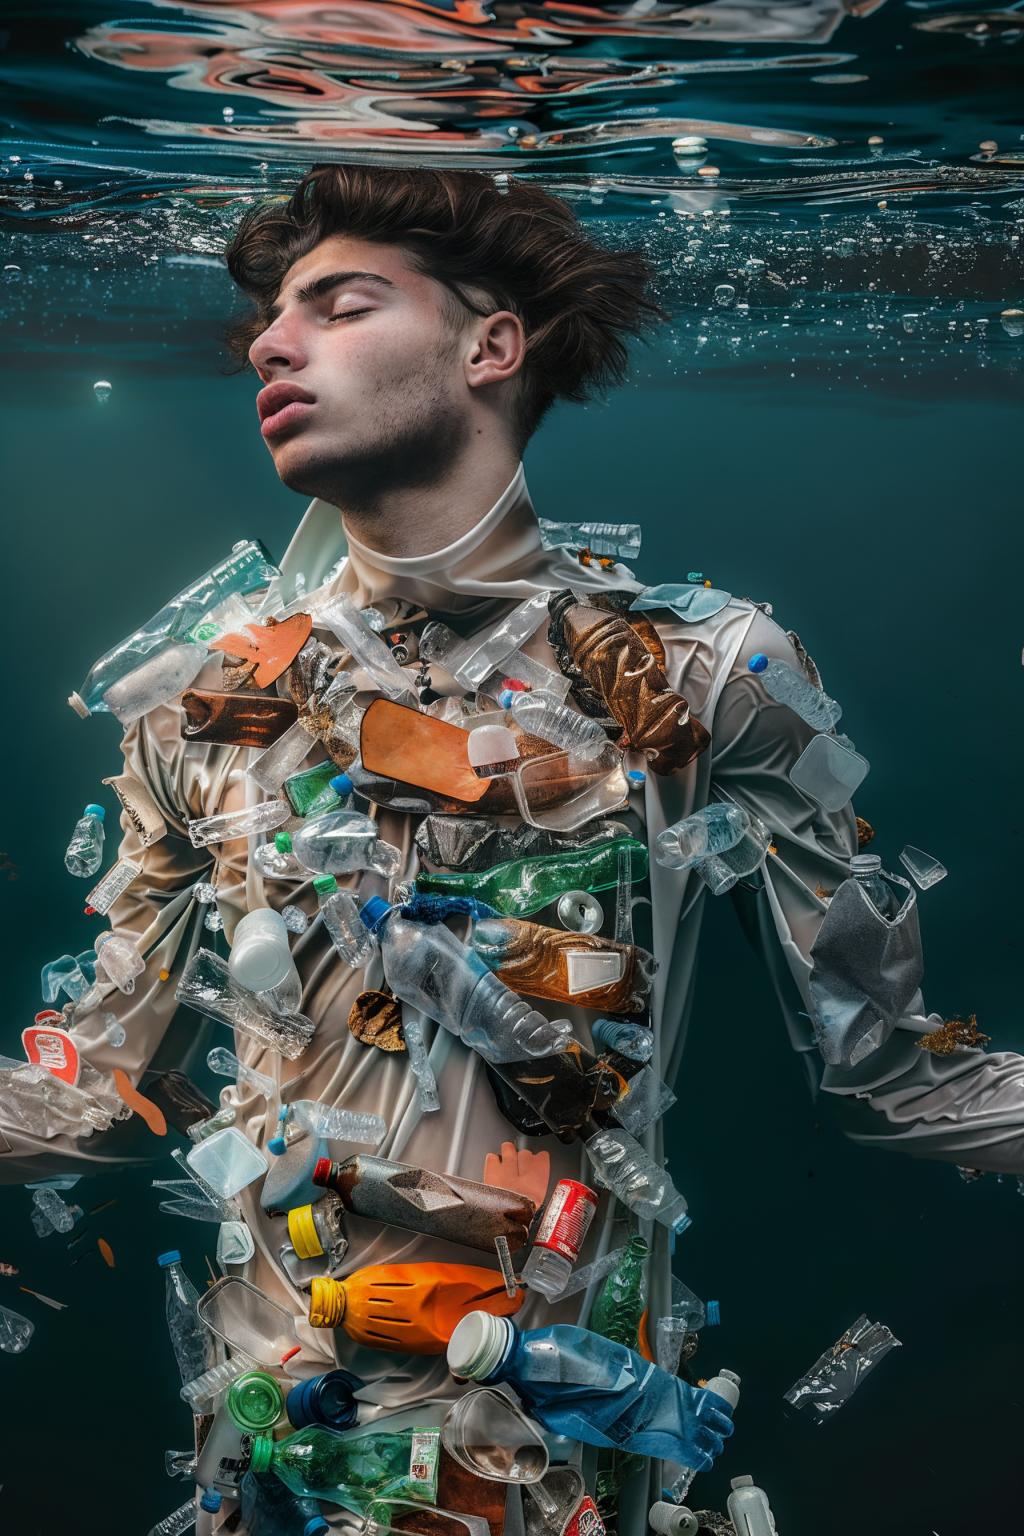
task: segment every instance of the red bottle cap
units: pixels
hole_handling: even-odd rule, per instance
[[[312,1175],[312,1182],[318,1186],[325,1186],[328,1182],[330,1176],[331,1164],[331,1159],[326,1157],[320,1157],[316,1163]]]

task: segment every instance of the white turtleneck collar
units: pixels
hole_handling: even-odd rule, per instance
[[[438,551],[414,557],[384,556],[348,536],[346,562],[328,583],[328,591],[349,594],[358,606],[369,606],[393,597],[421,605],[432,612],[458,613],[477,608],[492,600],[520,601],[541,591],[572,586],[577,589],[640,588],[621,568],[611,571],[582,566],[564,550],[544,547],[521,461],[511,481],[490,510],[466,534]],[[293,585],[296,572],[303,571],[308,592],[320,587],[347,547],[338,509],[318,499],[311,503],[281,562],[285,591]]]

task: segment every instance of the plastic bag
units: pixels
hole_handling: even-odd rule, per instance
[[[884,1324],[870,1322],[863,1313],[844,1333],[784,1395],[785,1401],[809,1414],[817,1424],[823,1423],[847,1402],[869,1372],[873,1370],[889,1351],[902,1345]]]

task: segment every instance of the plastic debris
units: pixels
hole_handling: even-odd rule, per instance
[[[784,1395],[784,1400],[805,1413],[817,1424],[824,1423],[847,1402],[866,1377],[890,1351],[901,1343],[883,1323],[871,1323],[863,1313]]]
[[[947,876],[948,870],[938,859],[911,845],[905,845],[898,858],[919,889],[927,890]]]

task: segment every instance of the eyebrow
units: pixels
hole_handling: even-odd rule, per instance
[[[310,304],[334,288],[345,283],[357,280],[373,283],[389,288],[395,288],[395,284],[379,274],[365,271],[350,270],[327,274],[309,282],[297,290],[296,301],[300,304]],[[272,322],[277,319],[282,311],[281,303],[274,303],[267,312],[268,321]]]

